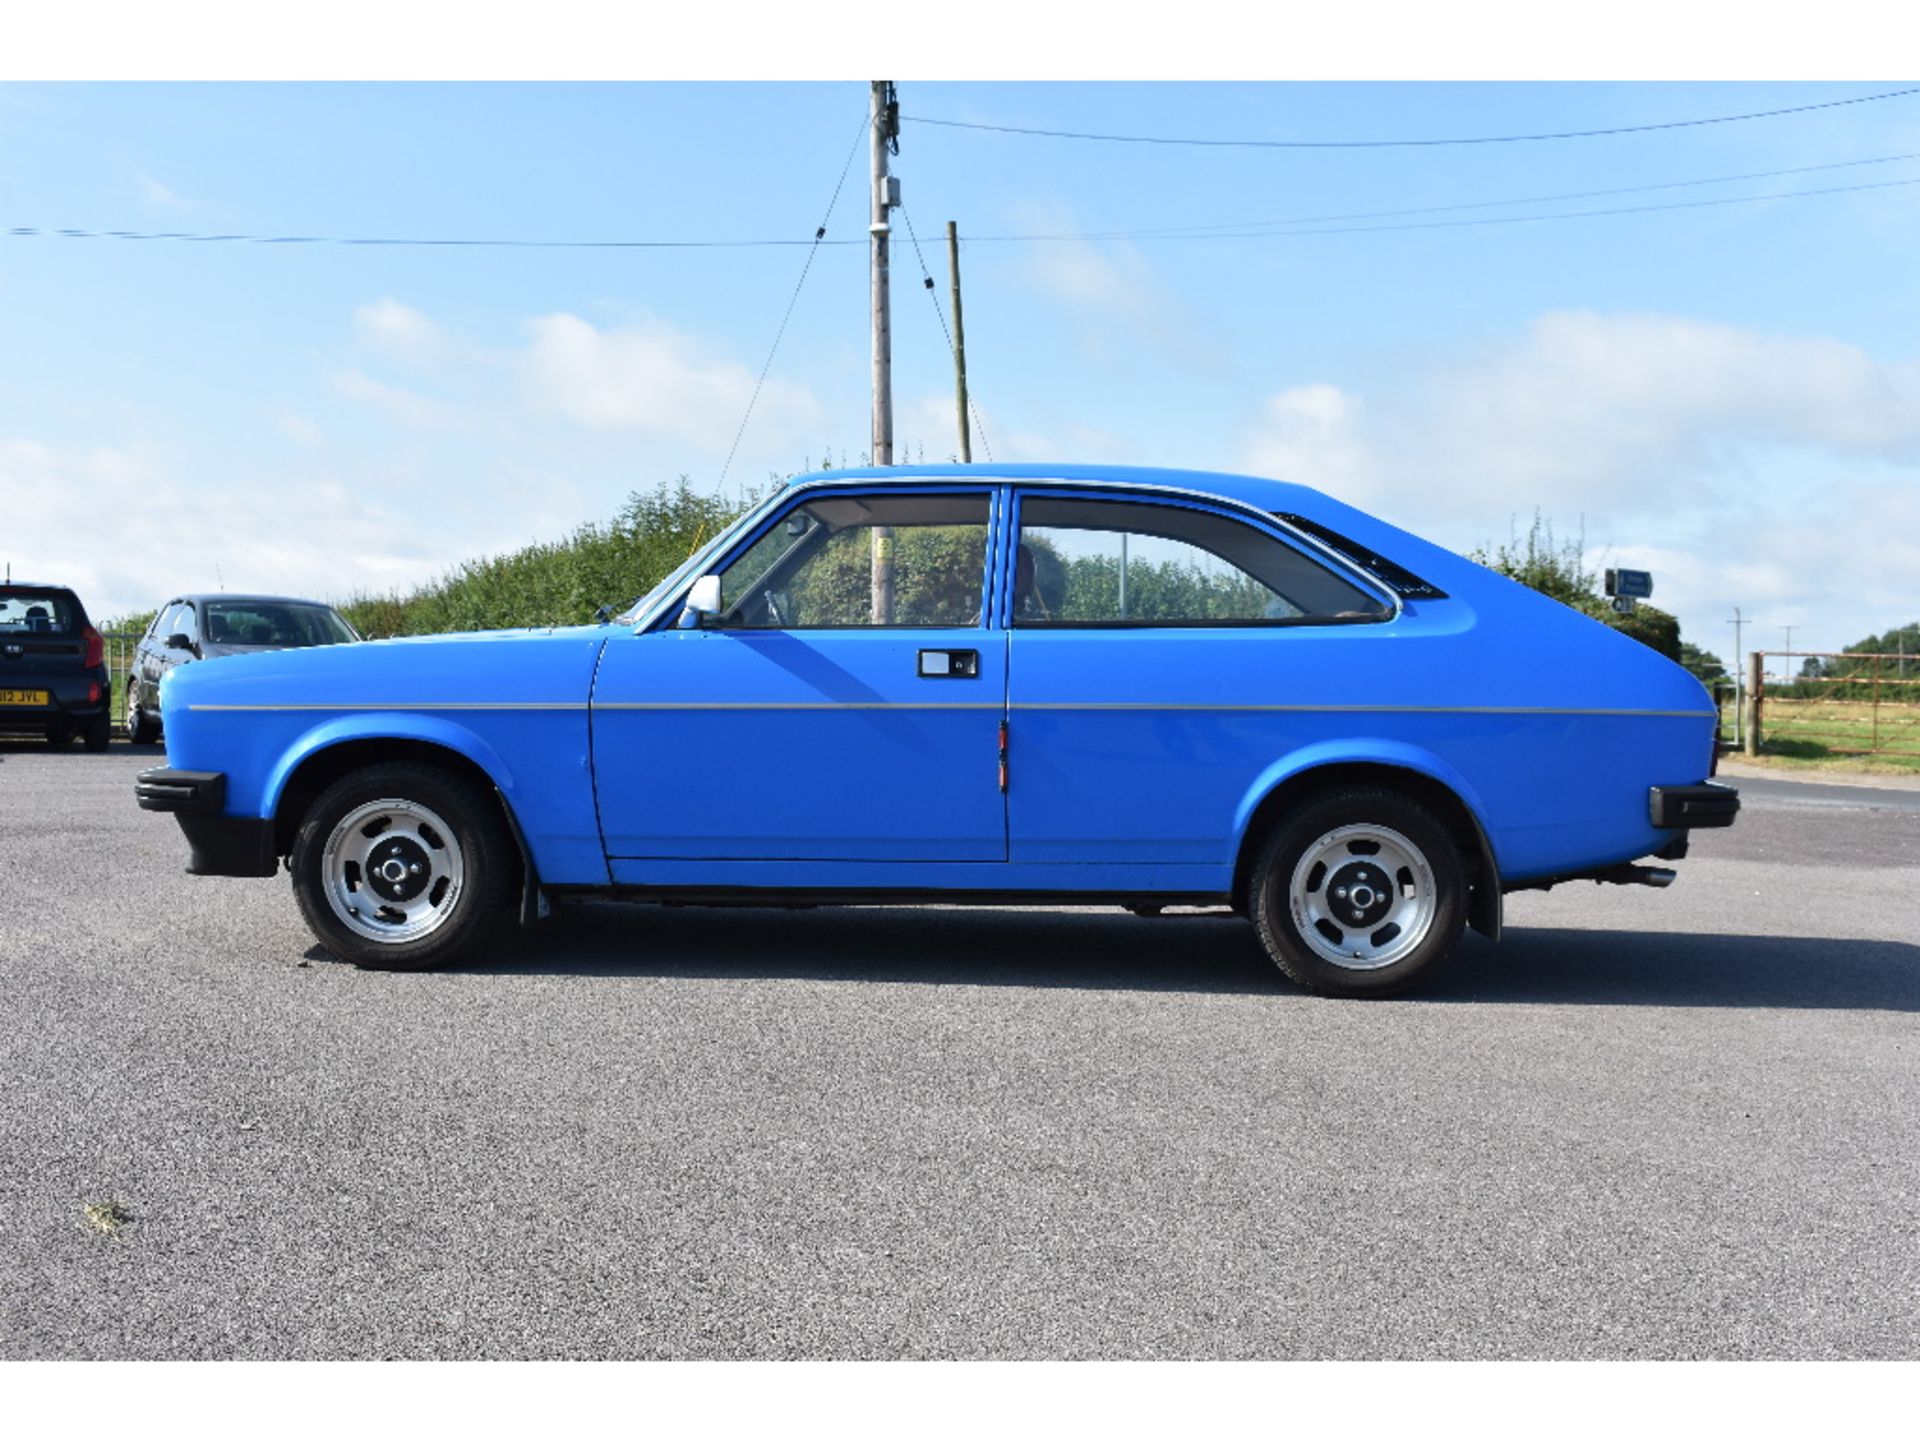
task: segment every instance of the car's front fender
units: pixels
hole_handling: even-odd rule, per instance
[[[313,726],[284,749],[252,799],[262,817],[275,815],[289,780],[308,759],[335,746],[360,740],[411,741],[433,745],[457,753],[483,770],[517,815],[518,809],[514,772],[492,744],[465,724],[439,716],[401,711],[370,711],[337,716]]]

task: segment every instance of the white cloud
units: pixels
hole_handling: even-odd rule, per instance
[[[680,440],[724,455],[752,397],[755,377],[744,365],[712,353],[706,345],[655,316],[605,331],[573,314],[557,313],[529,322],[530,345],[522,360],[529,394],[537,405],[591,428],[629,430]],[[761,449],[769,448],[776,436],[797,444],[820,426],[823,411],[807,387],[770,377],[758,397],[751,422]]]
[[[1156,291],[1146,262],[1132,245],[1123,241],[1104,242],[1104,249],[1087,240],[1063,239],[1036,244],[1030,271],[1041,288],[1057,299],[1076,306],[1111,312],[1141,314],[1153,307]]]
[[[356,337],[364,345],[386,356],[414,365],[430,364],[441,356],[447,342],[439,327],[422,312],[390,298],[384,298],[354,310],[353,320]]]
[[[195,468],[191,485],[179,483],[166,461],[139,447],[63,450],[27,439],[0,440],[0,512],[9,516],[0,551],[16,575],[72,585],[96,621],[144,610],[183,590],[221,588],[339,599],[356,590],[413,587],[459,559],[499,546],[497,508],[462,503],[472,490],[463,476],[424,481],[404,474],[355,472],[350,482],[322,473],[258,467],[241,479],[210,479]],[[151,543],[156,533],[168,537],[164,546]]]
[[[1109,366],[1155,369],[1173,365],[1188,373],[1220,374],[1228,368],[1223,336],[1172,293],[1137,246],[1123,239],[1086,240],[1076,237],[1085,228],[1065,206],[1027,206],[1018,211],[1017,224],[1038,234],[1063,237],[1034,243],[1020,268],[1030,286],[1063,311],[1082,350],[1090,360]]]
[[[299,445],[306,447],[318,446],[324,442],[325,436],[321,428],[305,415],[291,408],[283,407],[273,417],[282,431]]]
[[[1339,493],[1350,493],[1367,473],[1368,457],[1361,434],[1361,404],[1358,398],[1329,383],[1313,383],[1280,391],[1266,402],[1246,448],[1247,468]]]
[[[200,208],[200,203],[183,197],[170,187],[145,172],[140,172],[135,176],[143,200],[151,207],[168,210],[183,211]]]
[[[1546,314],[1519,336],[1394,375],[1393,386],[1362,394],[1321,382],[1296,385],[1272,395],[1243,431],[1239,461],[1250,470],[1311,484],[1462,549],[1502,538],[1510,517],[1540,510],[1567,529],[1584,521],[1589,540],[1620,565],[1642,561],[1657,573],[1657,603],[1676,609],[1711,649],[1734,603],[1765,625],[1804,624],[1818,629],[1795,642],[1839,645],[1919,613],[1920,501],[1920,362],[1887,362],[1840,340],[1770,334],[1673,315],[1603,315],[1581,311]]]
[[[447,403],[374,378],[357,369],[348,367],[335,370],[328,379],[335,394],[367,404],[408,428],[424,430],[453,428],[458,422],[458,410]]]

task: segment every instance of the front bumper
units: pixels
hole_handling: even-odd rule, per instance
[[[1738,792],[1732,787],[1714,782],[1700,784],[1651,787],[1649,793],[1649,816],[1654,827],[1669,829],[1715,828],[1731,826],[1740,808]]]
[[[141,808],[174,814],[191,849],[185,869],[190,874],[262,878],[272,876],[279,867],[273,819],[222,814],[226,787],[224,773],[155,769],[143,770],[136,778],[136,798]]]

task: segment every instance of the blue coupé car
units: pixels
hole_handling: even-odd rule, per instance
[[[324,945],[361,965],[417,969],[475,950],[515,902],[525,923],[570,896],[684,902],[1227,905],[1249,918],[1279,969],[1305,987],[1346,996],[1398,991],[1453,950],[1465,925],[1498,938],[1503,892],[1575,878],[1664,885],[1673,872],[1632,862],[1683,856],[1691,828],[1731,824],[1738,796],[1708,779],[1714,769],[1716,709],[1696,679],[1649,648],[1549,599],[1312,489],[1250,477],[1112,468],[1001,466],[840,471],[802,478],[775,492],[610,624],[420,638],[250,656],[172,673],[160,695],[171,766],[138,777],[139,804],[177,815],[195,874],[271,876],[285,860],[301,910]]]

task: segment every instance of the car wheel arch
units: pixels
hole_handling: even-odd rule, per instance
[[[296,760],[281,779],[269,813],[273,816],[276,854],[289,855],[303,819],[317,798],[340,778],[371,765],[402,760],[435,766],[473,782],[494,797],[515,843],[522,868],[521,886],[530,893],[538,886],[534,863],[518,818],[499,780],[480,761],[450,745],[422,738],[387,736],[355,736],[316,746]]]
[[[1457,844],[1469,874],[1468,926],[1490,939],[1498,940],[1502,926],[1502,894],[1497,860],[1487,830],[1479,814],[1455,785],[1423,768],[1386,759],[1331,759],[1292,767],[1273,779],[1247,809],[1236,854],[1232,893],[1234,908],[1246,912],[1254,862],[1267,836],[1283,817],[1319,795],[1346,788],[1375,787],[1391,790],[1431,809]]]

